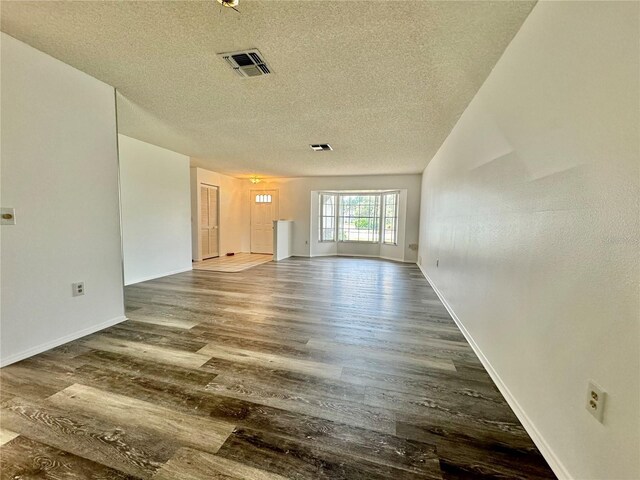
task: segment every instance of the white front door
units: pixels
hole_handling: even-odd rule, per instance
[[[251,252],[256,253],[273,254],[273,221],[278,219],[278,190],[252,190],[250,199],[251,203]]]
[[[202,259],[210,258],[219,256],[218,221],[218,187],[202,184],[201,183],[200,188],[200,253]]]

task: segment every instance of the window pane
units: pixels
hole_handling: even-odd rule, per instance
[[[340,203],[338,215],[339,241],[360,242],[379,242],[379,235],[381,208],[381,197],[379,194],[367,195],[352,195],[346,194],[340,196]]]
[[[398,192],[388,193],[352,194],[353,193],[335,194],[324,193],[319,195],[319,239],[324,242],[342,241],[347,242],[363,242],[397,244],[398,212]]]
[[[384,195],[384,201],[385,205],[384,212],[384,219],[383,224],[384,230],[383,241],[387,244],[397,244],[398,206],[398,193],[390,193]]]
[[[328,242],[335,241],[336,237],[335,232],[335,212],[336,195],[330,194],[320,194],[320,201],[319,238],[321,242],[330,241]]]

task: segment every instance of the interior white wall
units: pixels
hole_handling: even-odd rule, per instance
[[[636,2],[539,2],[424,173],[420,238],[421,265],[477,346],[558,475],[578,479],[640,479],[640,386],[639,223],[640,109],[639,86],[640,4]],[[604,424],[600,424],[585,410],[587,383],[592,378],[608,392]]]
[[[0,37],[1,85],[1,206],[16,208],[16,225],[1,227],[1,284],[0,357],[3,366],[100,329],[124,319],[121,258],[115,101],[113,88],[73,68],[2,33]],[[85,296],[73,297],[71,283],[85,281]]]
[[[291,257],[293,244],[293,221],[288,221],[279,220],[274,222],[274,239],[273,243],[274,247],[273,260],[278,261]]]
[[[125,285],[186,271],[191,269],[191,222],[190,173],[190,157],[119,134],[119,152],[122,220],[122,235]]]
[[[219,244],[220,257],[228,253],[249,252],[250,248],[249,237],[249,218],[250,214],[248,196],[246,192],[246,181],[204,169],[193,167],[191,171],[191,201],[192,221],[191,225],[192,237],[192,260],[197,261],[201,260],[200,256],[198,222],[200,205],[199,186],[202,183],[219,187]]]
[[[409,248],[409,244],[417,244],[420,206],[420,195],[421,175],[395,175],[391,176],[349,176],[288,178],[270,179],[255,186],[251,186],[250,189],[279,189],[279,213],[280,218],[294,221],[293,228],[293,255],[298,256],[326,255],[333,254],[382,256],[408,262],[416,262],[418,252]],[[382,250],[379,245],[322,243],[318,240],[317,213],[317,200],[316,192],[327,190],[401,190],[399,209],[406,212],[399,224],[398,246],[386,246]],[[249,205],[248,194],[246,201]]]

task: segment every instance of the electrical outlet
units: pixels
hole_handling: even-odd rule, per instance
[[[418,257],[418,264],[421,265],[422,265],[422,257],[420,254]]]
[[[84,282],[80,282],[76,283],[72,283],[72,295],[75,296],[80,296],[84,295],[85,291]]]
[[[589,381],[586,403],[586,409],[601,423],[603,423],[603,416],[606,397],[606,392],[593,381]]]

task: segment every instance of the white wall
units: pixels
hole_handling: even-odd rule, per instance
[[[124,270],[124,280],[127,285],[155,278],[191,270],[191,241],[190,172],[190,157],[119,134],[119,149]]]
[[[0,356],[3,366],[124,319],[118,196],[117,152],[114,91],[111,87],[2,33],[0,37],[1,82],[1,206],[16,208],[16,226],[1,226],[1,285]],[[72,298],[71,283],[85,281],[86,295]]]
[[[640,479],[639,217],[640,115],[639,80],[640,4],[607,2],[539,2],[423,175],[420,255],[424,269],[492,367],[500,384],[559,476],[580,479]],[[588,379],[596,380],[608,393],[604,424],[600,424],[584,409]]]
[[[279,215],[281,219],[293,220],[293,256],[305,256],[327,254],[339,254],[383,256],[409,262],[416,262],[417,252],[409,248],[409,244],[418,244],[418,230],[420,206],[420,175],[397,175],[393,176],[350,176],[289,178],[271,179],[248,189],[279,189]],[[400,212],[406,210],[406,216],[400,219],[398,246],[385,246],[382,252],[379,245],[355,244],[325,244],[318,242],[317,206],[311,204],[318,201],[315,192],[326,190],[382,190],[401,190]]]
[[[278,261],[283,260],[292,256],[293,248],[293,221],[288,221],[278,220],[273,222],[274,232],[274,238],[273,243],[274,247],[273,260]]]
[[[220,257],[228,253],[249,252],[250,247],[249,240],[249,206],[248,195],[245,190],[245,185],[248,181],[235,178],[200,168],[192,167],[191,173],[192,249],[192,257],[194,261],[200,260],[199,235],[197,222],[200,206],[199,185],[203,183],[219,187],[219,227]]]

